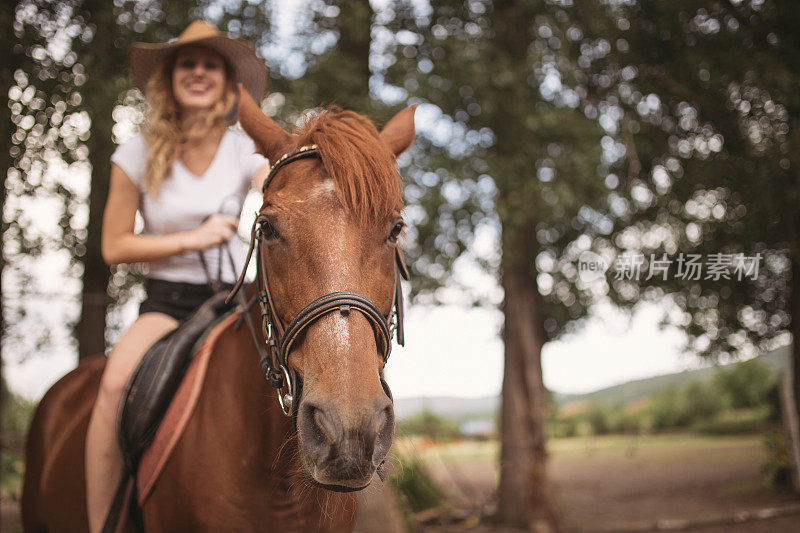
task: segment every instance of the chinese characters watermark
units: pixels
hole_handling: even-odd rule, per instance
[[[615,280],[650,280],[655,279],[665,281],[669,279],[697,280],[712,280],[710,281],[757,279],[763,257],[760,252],[754,255],[714,253],[706,254],[687,254],[681,253],[676,257],[670,257],[666,253],[659,255],[651,254],[647,257],[643,254],[621,254],[611,266],[601,255],[585,250],[579,256],[577,265],[580,279],[585,282],[590,282],[604,278],[610,266]]]
[[[762,253],[757,253],[751,257],[741,253],[735,254],[713,253],[704,255],[698,254],[680,254],[673,260],[663,253],[660,257],[654,254],[650,254],[646,269],[642,268],[646,257],[642,254],[625,254],[617,258],[614,264],[614,279],[619,280],[649,280],[656,278],[663,280],[672,279],[717,281],[722,280],[732,280],[757,279],[762,258]]]

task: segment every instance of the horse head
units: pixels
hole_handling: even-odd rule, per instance
[[[413,107],[401,111],[379,132],[369,120],[351,111],[329,110],[315,116],[291,135],[261,111],[248,93],[240,88],[240,122],[260,150],[274,165],[263,191],[263,200],[254,229],[259,265],[259,284],[268,347],[273,327],[278,330],[278,362],[261,363],[278,388],[288,387],[293,397],[278,391],[286,413],[295,416],[300,460],[305,471],[316,484],[335,490],[357,490],[367,486],[392,445],[394,433],[394,415],[391,396],[381,375],[391,344],[392,323],[401,266],[397,239],[403,228],[401,183],[395,158],[410,146],[414,136]]]

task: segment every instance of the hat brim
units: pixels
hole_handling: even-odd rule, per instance
[[[136,85],[144,92],[147,82],[167,57],[181,47],[190,46],[202,46],[213,50],[220,54],[228,63],[234,71],[235,82],[241,83],[256,101],[260,102],[266,94],[268,83],[268,70],[264,61],[257,57],[253,49],[245,42],[222,35],[218,35],[198,39],[155,44],[145,43],[136,43],[132,45],[128,55],[129,69]]]

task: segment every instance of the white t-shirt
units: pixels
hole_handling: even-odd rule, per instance
[[[157,201],[145,190],[145,178],[147,146],[141,134],[120,145],[111,156],[111,161],[121,167],[137,186],[140,192],[139,210],[144,220],[143,234],[158,236],[197,228],[210,214],[223,213],[239,217],[245,197],[252,184],[253,177],[268,160],[255,152],[255,144],[244,132],[228,129],[223,136],[213,161],[202,176],[193,175],[179,160],[174,163],[171,172],[164,180]],[[207,282],[207,278],[197,251],[187,251],[162,260],[149,262],[149,278],[199,284]],[[232,271],[229,259],[223,255],[222,270],[222,280],[231,283],[235,281],[236,275],[243,264],[245,248],[235,235],[230,243],[237,272]],[[213,281],[217,276],[219,250],[215,247],[203,251]]]

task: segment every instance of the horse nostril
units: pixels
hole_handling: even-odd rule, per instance
[[[394,418],[393,414],[393,410],[390,405],[382,410],[378,418],[378,426],[377,435],[379,439],[388,432],[389,434],[393,433],[393,422]]]
[[[327,410],[319,407],[313,404],[306,403],[300,406],[300,411],[298,415],[298,429],[305,443],[319,459],[323,459],[333,453],[337,439],[336,438],[335,427]]]
[[[394,415],[392,405],[390,404],[381,410],[379,414],[376,418],[375,429],[376,427],[374,446],[371,454],[372,458],[373,464],[377,465],[382,461],[391,446],[394,435]]]
[[[311,412],[311,419],[315,429],[314,434],[316,440],[321,444],[328,443],[332,443],[336,440],[330,418],[325,411],[319,408],[314,408]]]

